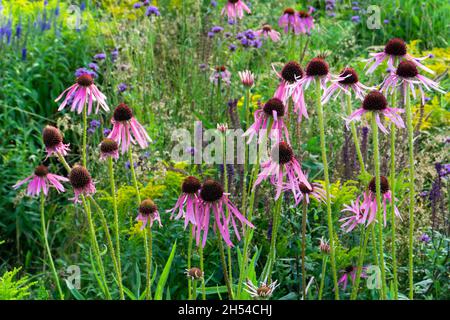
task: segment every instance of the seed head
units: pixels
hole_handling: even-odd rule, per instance
[[[71,171],[69,174],[69,180],[74,189],[82,189],[86,187],[90,184],[92,180],[90,174],[86,168],[82,166],[78,165],[76,165]]]
[[[87,87],[91,86],[94,82],[92,77],[90,74],[84,73],[78,77],[76,81],[78,85],[85,87]]]
[[[281,142],[273,148],[271,152],[271,155],[272,159],[280,164],[285,164],[289,162],[293,159],[294,155],[294,153],[291,147],[285,142]]]
[[[393,38],[389,40],[385,46],[384,51],[387,54],[397,56],[403,56],[407,53],[407,49],[406,44],[402,39],[398,38]]]
[[[309,76],[323,76],[327,75],[329,71],[329,67],[327,62],[321,57],[317,57],[312,59],[311,59],[306,68],[306,74]]]
[[[48,148],[53,148],[57,146],[62,143],[63,139],[61,132],[55,127],[48,125],[44,128],[43,133],[43,135],[42,133],[44,145]]]
[[[221,199],[223,195],[224,191],[223,187],[220,183],[216,181],[211,179],[207,179],[203,184],[201,189],[200,194],[201,199],[207,202],[214,202]]]
[[[401,61],[398,66],[396,72],[397,75],[403,78],[412,78],[417,76],[418,74],[418,70],[416,66],[413,62],[405,60],[406,61]]]
[[[183,193],[192,194],[196,193],[201,187],[201,183],[200,182],[196,177],[193,176],[189,176],[185,178],[182,184],[182,191]]]
[[[44,165],[40,165],[35,168],[34,174],[39,177],[44,177],[49,173],[48,168]]]
[[[339,82],[339,83],[344,84],[349,84],[347,85],[355,84],[359,81],[358,76],[358,75],[354,69],[352,68],[346,68],[342,70],[340,74],[340,77],[344,77],[346,78],[340,81]]]
[[[301,67],[298,63],[294,61],[289,61],[291,62],[286,63],[281,72],[281,75],[284,80],[289,83],[293,83],[298,79],[302,78],[303,76],[303,71]]]
[[[100,147],[100,151],[103,153],[110,153],[114,152],[118,150],[118,146],[117,142],[111,139],[107,138],[106,138],[101,142]]]
[[[130,107],[124,103],[120,103],[116,108],[114,111],[113,116],[114,120],[119,122],[126,121],[130,120],[133,116],[133,113]]]
[[[285,112],[285,108],[282,101],[280,99],[276,98],[270,98],[265,104],[263,108],[263,110],[267,116],[273,116],[273,111],[276,111],[278,117],[283,117]]]
[[[154,214],[157,210],[157,207],[155,203],[150,199],[147,199],[142,201],[138,209],[141,214],[147,216]]]
[[[380,191],[382,195],[390,190],[389,185],[388,179],[384,176],[380,176]],[[375,177],[373,177],[369,183],[369,185],[368,187],[371,192],[376,193],[376,184]]]
[[[380,111],[386,109],[388,105],[387,99],[385,97],[381,92],[375,90],[370,92],[369,92],[365,97],[362,104],[363,109],[370,111]]]

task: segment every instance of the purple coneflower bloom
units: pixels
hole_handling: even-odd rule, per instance
[[[259,30],[255,31],[255,34],[259,37],[264,37],[265,39],[269,38],[274,42],[278,42],[280,39],[280,33],[273,29],[272,28],[269,24],[264,24],[262,28]]]
[[[155,6],[150,6],[152,5],[148,6],[146,12],[146,16],[152,16],[150,15],[160,16],[160,14],[159,9]]]
[[[100,159],[103,160],[107,159],[108,157],[112,157],[112,158],[117,160],[119,157],[118,146],[117,142],[111,139],[107,138],[104,138],[100,145]]]
[[[224,83],[229,86],[231,83],[231,73],[227,70],[225,66],[221,66],[217,67],[210,77],[210,81],[216,85],[218,85],[219,81],[223,82]]]
[[[391,72],[389,76],[385,79],[382,85],[381,91],[383,91],[387,94],[394,94],[397,85],[401,85],[402,87],[404,99],[404,103],[406,103],[406,91],[409,86],[411,92],[414,98],[416,97],[415,86],[417,86],[421,94],[421,98],[422,104],[425,104],[425,96],[424,92],[423,87],[430,92],[432,89],[444,94],[446,93],[440,88],[438,83],[418,73],[416,64],[407,60],[405,60],[400,62],[395,72]]]
[[[310,198],[313,198],[320,202],[325,202],[326,200],[326,195],[324,190],[321,184],[317,183],[310,183],[310,187],[309,187],[305,184],[303,182],[299,182],[298,185],[298,189],[294,196],[297,205],[304,200],[309,204],[310,202]],[[306,176],[306,180],[308,178],[307,174]]]
[[[240,78],[241,82],[244,87],[251,88],[254,84],[254,76],[252,72],[248,70],[243,70],[245,71],[239,71],[238,74]]]
[[[138,209],[138,215],[136,219],[136,221],[138,221],[142,222],[141,230],[143,230],[146,226],[148,222],[150,229],[153,225],[154,221],[157,221],[160,227],[162,226],[158,209],[155,203],[150,199],[147,199],[142,201]]]
[[[297,22],[296,26],[298,31],[297,33],[301,33],[304,34],[308,33],[309,34],[310,32],[314,27],[313,17],[311,15],[314,9],[310,6],[309,11],[299,11],[297,14]]]
[[[249,13],[250,15],[251,11],[243,1],[239,0],[227,0],[227,2],[221,13],[223,15],[226,13],[229,19],[239,18],[242,19],[244,15],[243,13],[244,9],[247,13]]]
[[[65,98],[57,110],[59,111],[63,110],[66,105],[70,102],[71,106],[71,112],[76,110],[80,114],[85,106],[86,102],[88,104],[87,115],[91,114],[93,102],[97,100],[97,107],[95,113],[99,113],[98,112],[100,105],[105,111],[109,111],[109,107],[106,103],[106,96],[95,86],[93,78],[91,74],[83,73],[76,79],[76,83],[63,91],[61,95],[55,100],[55,102],[59,101],[65,94],[66,96]],[[71,101],[72,96],[73,94],[73,100]]]
[[[87,169],[84,167],[79,165],[75,165],[72,169],[69,174],[69,180],[73,188],[74,192],[74,197],[73,199],[75,203],[79,202],[79,196],[82,195],[88,196],[95,193],[96,191],[95,185],[93,184],[91,176]]]
[[[316,81],[320,81],[321,86],[323,90],[326,90],[326,83],[329,81],[337,82],[345,79],[345,77],[339,76],[334,76],[330,73],[328,64],[323,57],[319,56],[310,60],[307,65],[305,71],[305,76],[297,80],[297,82],[292,86],[295,88],[301,86],[307,89],[311,83]]]
[[[319,248],[319,250],[324,254],[329,254],[331,249],[329,244],[327,239],[326,241],[322,236],[320,239]]]
[[[295,194],[299,188],[299,183],[301,182],[310,189],[311,187],[306,177],[302,171],[300,163],[296,160],[292,148],[285,142],[280,142],[272,149],[270,159],[261,165],[262,170],[254,184],[253,189],[255,187],[270,176],[270,181],[276,188],[275,200],[278,199],[281,194],[282,190],[289,190]],[[283,177],[286,176],[287,180],[285,183]]]
[[[351,265],[344,268],[346,269],[339,271],[344,274],[341,277],[338,281],[339,282],[337,283],[342,285],[343,290],[345,290],[347,286],[349,278],[351,279],[352,283],[354,283],[356,279],[357,271],[358,268]],[[362,270],[360,276],[362,278],[366,278],[367,276],[365,272],[366,268],[367,267],[362,267]]]
[[[49,188],[53,186],[59,192],[64,192],[65,190],[63,186],[60,182],[65,182],[69,180],[64,177],[57,175],[49,173],[48,168],[43,165],[38,165],[35,169],[33,174],[25,179],[16,183],[13,187],[13,189],[17,189],[22,185],[28,182],[27,195],[32,197],[38,195],[42,192],[46,195],[48,194]]]
[[[359,82],[358,74],[356,72],[353,68],[349,68],[347,67],[342,70],[339,76],[343,80],[336,81],[331,84],[324,92],[322,98],[322,103],[324,104],[328,102],[334,94],[334,99],[335,101],[342,91],[346,94],[351,95],[351,91],[355,92],[355,96],[363,101],[366,90],[373,90],[374,88],[366,86]]]
[[[112,139],[118,143],[121,148],[122,154],[126,152],[129,148],[131,143],[135,144],[134,138],[142,149],[149,147],[148,146],[148,142],[151,142],[151,140],[143,126],[134,118],[131,108],[124,103],[120,103],[115,109],[111,121],[113,128],[108,138]]]
[[[283,13],[278,22],[279,26],[284,29],[284,32],[287,33],[291,30],[293,32],[297,34],[298,32],[297,23],[298,25],[298,16],[293,8],[286,8]]]
[[[347,233],[352,231],[358,224],[364,224],[365,221],[364,216],[368,216],[364,215],[365,211],[365,210],[362,206],[360,200],[360,199],[359,195],[356,201],[352,201],[350,205],[345,205],[343,210],[340,211],[343,212],[349,212],[352,214],[351,215],[344,217],[339,220],[339,222],[342,222],[341,228]]]
[[[47,125],[43,130],[42,135],[47,154],[47,158],[51,156],[51,155],[55,153],[59,154],[63,156],[67,155],[67,151],[69,151],[69,144],[63,144],[63,137],[60,131],[55,127]]]
[[[403,113],[405,110],[398,108],[394,108],[388,107],[388,103],[385,97],[381,92],[375,90],[368,93],[364,99],[362,103],[362,107],[351,114],[346,120],[347,126],[349,122],[359,120],[364,114],[368,113],[372,113],[376,120],[378,126],[381,131],[388,134],[388,131],[381,122],[380,118],[380,114],[382,114],[391,120],[397,127],[401,128],[405,127],[404,123],[399,113]]]
[[[201,187],[201,182],[197,178],[192,176],[188,176],[183,182],[181,187],[182,193],[178,199],[173,209],[166,211],[171,214],[171,220],[174,214],[178,211],[178,215],[174,218],[178,220],[184,216],[185,221],[184,225],[185,229],[190,222],[193,226],[197,224],[196,219],[195,207],[198,200],[199,195],[199,191]]]
[[[199,244],[202,230],[203,232],[202,246],[205,246],[209,229],[211,210],[214,215],[214,230],[218,230],[223,239],[228,246],[232,248],[233,244],[230,239],[229,228],[230,219],[238,241],[241,239],[237,228],[236,219],[241,223],[241,225],[245,224],[250,227],[254,228],[253,224],[244,217],[235,206],[228,197],[229,193],[225,193],[221,184],[211,179],[207,179],[203,184],[200,190],[200,197],[196,204],[196,221],[197,223],[195,227],[197,247]],[[228,217],[226,217],[224,206],[226,207],[229,213]]]
[[[425,60],[428,56],[421,58],[416,58],[407,53],[407,48],[406,44],[402,39],[398,38],[393,38],[389,40],[385,46],[384,51],[377,53],[371,53],[372,58],[368,59],[366,67],[371,63],[373,64],[369,68],[366,73],[372,73],[383,61],[387,59],[388,66],[391,70],[395,70],[394,63],[396,58],[410,61],[420,68],[430,73],[435,74],[432,70],[426,67],[418,61]]]

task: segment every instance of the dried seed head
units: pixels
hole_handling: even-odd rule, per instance
[[[157,210],[157,207],[155,203],[150,199],[147,199],[142,201],[138,209],[141,214],[146,216],[154,214]]]
[[[339,83],[344,84],[349,84],[347,85],[356,84],[359,80],[358,75],[354,69],[352,68],[346,68],[342,70],[339,76],[341,77],[345,77],[346,78],[340,81],[339,82]]]
[[[220,183],[216,181],[211,179],[207,179],[203,184],[200,193],[201,200],[202,199],[207,202],[214,202],[222,198],[224,191],[223,187]]]
[[[201,187],[201,183],[196,177],[192,176],[189,176],[185,178],[182,184],[182,191],[183,193],[192,194],[196,193]]]
[[[201,269],[196,267],[189,268],[191,269],[186,270],[186,275],[193,280],[198,280],[203,278],[203,273]]]
[[[273,116],[273,111],[276,111],[278,117],[283,117],[285,112],[285,108],[282,101],[280,99],[276,98],[272,98],[267,101],[264,106],[263,109],[266,115],[271,116]]]
[[[282,77],[286,82],[293,83],[298,79],[302,78],[303,76],[303,71],[301,67],[298,63],[294,61],[289,61],[291,62],[286,63],[281,72]]]
[[[380,176],[380,192],[383,194],[389,191],[389,184],[388,179],[384,176]],[[373,177],[369,183],[368,187],[371,192],[376,193],[376,184],[375,177]]]
[[[130,107],[124,103],[120,103],[115,109],[113,115],[114,120],[117,121],[121,122],[122,121],[126,121],[130,120],[133,116],[133,113]]]
[[[100,147],[100,151],[103,153],[110,153],[114,152],[118,150],[118,146],[117,142],[111,139],[107,138],[106,138],[101,142]]]
[[[375,90],[370,92],[369,92],[365,97],[362,104],[363,109],[370,111],[380,111],[386,109],[388,105],[387,99],[385,97],[381,92]]]
[[[72,186],[76,189],[82,189],[88,186],[91,182],[91,178],[90,174],[86,168],[82,166],[78,165],[76,165],[71,171],[69,174],[69,180]]]
[[[44,165],[40,165],[35,168],[34,174],[39,177],[44,177],[49,173],[48,168]]]
[[[280,164],[285,164],[289,162],[293,159],[294,155],[294,153],[291,147],[285,142],[281,142],[273,148],[271,152],[271,155],[272,159]]]
[[[55,127],[47,125],[44,129],[42,134],[43,138],[44,145],[48,148],[53,148],[57,146],[61,143],[62,143],[63,139],[61,132]]]
[[[403,56],[407,53],[407,49],[406,44],[402,39],[398,38],[393,38],[389,40],[385,46],[384,51],[387,54],[397,56]]]
[[[397,68],[396,73],[399,76],[403,78],[412,78],[417,76],[418,74],[418,70],[416,66],[413,62],[409,61],[403,61],[401,62],[400,62]]]
[[[94,82],[92,76],[86,73],[84,73],[78,77],[76,81],[78,85],[85,87],[87,87],[91,86]]]
[[[284,10],[284,14],[293,15],[295,14],[295,10],[292,8],[287,8]]]
[[[309,76],[323,76],[327,75],[329,71],[329,67],[327,62],[321,57],[317,57],[312,59],[311,59],[306,68],[306,74]]]

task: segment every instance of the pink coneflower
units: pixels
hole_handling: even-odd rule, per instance
[[[328,240],[325,240],[322,236],[319,240],[319,249],[321,253],[327,255],[329,254],[331,249]]]
[[[344,274],[341,277],[338,281],[338,284],[342,285],[343,290],[345,290],[347,286],[349,278],[351,279],[353,285],[354,281],[355,283],[358,268],[351,265],[350,265],[345,268],[346,269],[339,271]],[[366,268],[367,267],[362,267],[362,270],[360,276],[362,278],[366,278],[367,276],[365,272]]]
[[[360,200],[360,196],[355,201],[351,201],[351,205],[345,205],[343,210],[340,212],[350,212],[350,215],[340,219],[339,222],[342,222],[341,228],[347,233],[352,231],[358,224],[364,224],[365,222],[364,216],[367,218],[366,211],[362,206]]]
[[[219,81],[225,83],[225,85],[229,86],[231,83],[231,73],[227,70],[225,66],[218,66],[211,75],[210,77],[210,81],[215,85],[219,85]]]
[[[257,299],[267,299],[271,297],[274,291],[279,285],[280,284],[276,281],[272,282],[268,285],[267,278],[265,280],[261,282],[259,286],[254,285],[248,278],[244,284],[245,284],[246,288],[244,288],[245,291],[250,294],[252,298]]]
[[[113,128],[111,132],[107,137],[117,142],[121,146],[121,150],[122,154],[126,152],[129,148],[131,143],[135,144],[135,139],[142,149],[149,147],[148,146],[148,142],[151,142],[151,140],[143,126],[134,118],[133,113],[130,107],[123,103],[121,103],[115,108],[111,121]]]
[[[415,89],[416,85],[421,94],[421,98],[422,104],[425,104],[425,96],[424,92],[423,87],[430,92],[432,88],[433,89],[441,93],[445,94],[445,92],[440,88],[438,83],[418,73],[417,66],[413,62],[405,60],[405,61],[400,62],[395,72],[391,72],[389,76],[383,82],[381,90],[389,94],[393,94],[397,86],[401,85],[403,90],[404,102],[406,105],[406,99],[407,95],[406,92],[409,85],[412,94],[415,99],[416,96]]]
[[[47,154],[47,158],[51,156],[51,155],[55,153],[63,156],[67,155],[67,151],[69,151],[69,144],[63,144],[63,137],[60,131],[55,127],[47,125],[44,129],[42,135]]]
[[[359,120],[364,114],[368,113],[372,113],[375,117],[378,126],[381,131],[388,134],[388,130],[381,124],[380,115],[381,114],[390,119],[397,127],[401,128],[405,127],[404,123],[399,113],[403,113],[405,110],[398,108],[392,108],[388,107],[388,103],[385,97],[381,92],[375,90],[368,93],[364,99],[362,103],[362,107],[351,114],[346,121],[347,126],[349,122]]]
[[[184,216],[185,221],[184,226],[186,228],[189,222],[193,225],[197,224],[195,217],[196,217],[195,210],[195,206],[199,196],[199,191],[201,187],[201,183],[197,178],[192,176],[189,176],[184,179],[181,188],[182,193],[178,199],[173,209],[166,211],[171,214],[171,220],[174,214],[178,211],[178,215],[174,218],[178,220]]]
[[[277,188],[275,199],[278,199],[281,194],[282,190],[290,190],[295,196],[299,188],[299,183],[304,183],[309,189],[311,186],[307,180],[306,177],[302,171],[301,166],[295,157],[292,148],[285,142],[280,142],[272,149],[270,159],[261,165],[262,170],[254,184],[253,189],[255,187],[270,176],[270,182]],[[284,176],[286,176],[286,182],[283,181]]]
[[[369,68],[366,73],[368,74],[373,72],[384,60],[388,60],[387,64],[388,64],[389,69],[394,70],[394,63],[395,59],[401,59],[411,61],[415,65],[420,68],[430,73],[435,74],[432,70],[426,67],[418,61],[426,59],[427,57],[420,58],[416,58],[407,53],[407,48],[406,44],[402,39],[398,38],[392,38],[386,44],[383,52],[375,53],[371,53],[372,58],[368,59],[368,63],[366,67],[371,63],[373,64]]]
[[[63,91],[63,92],[55,101],[55,102],[59,101],[66,93],[66,96],[61,105],[59,106],[58,111],[63,110],[67,104],[71,104],[71,111],[76,111],[80,114],[82,111],[86,103],[88,105],[87,114],[91,114],[93,102],[97,100],[97,107],[95,113],[99,113],[98,112],[100,105],[104,110],[108,112],[109,108],[106,102],[106,96],[95,86],[94,81],[92,75],[87,73],[83,73],[76,79],[76,83],[70,87]]]
[[[368,225],[373,222],[376,218],[377,209],[376,190],[376,186],[375,177],[369,182],[368,189],[365,193],[363,202],[361,208],[363,215],[363,221]],[[389,187],[389,183],[387,178],[381,175],[380,180],[380,189],[382,200],[384,225],[386,225],[386,212],[387,200],[393,204],[392,194]],[[401,215],[397,207],[394,204],[394,209],[395,215],[401,219]]]
[[[302,10],[297,13],[297,22],[296,26],[298,31],[298,33],[309,34],[310,32],[314,27],[313,17],[311,15],[314,9],[311,6],[308,11],[304,11]]]
[[[279,26],[284,29],[285,34],[286,33],[290,33],[288,32],[291,31],[297,34],[299,31],[297,24],[298,24],[298,17],[294,9],[292,8],[286,8],[283,13],[278,22]]]
[[[65,182],[69,180],[64,177],[57,175],[49,173],[48,169],[45,165],[40,165],[35,168],[34,173],[25,179],[19,182],[13,186],[13,189],[17,189],[22,185],[28,182],[27,195],[32,197],[38,195],[42,192],[47,195],[50,187],[54,187],[58,192],[64,192],[65,190],[63,186],[60,182]]]
[[[280,33],[273,29],[272,29],[271,25],[267,24],[264,24],[263,27],[255,32],[256,35],[261,38],[262,37],[266,39],[269,38],[274,42],[278,42],[280,39]]]
[[[337,98],[342,92],[346,94],[351,95],[352,90],[356,97],[362,100],[364,99],[365,91],[373,89],[362,84],[359,80],[358,74],[356,72],[353,68],[349,68],[347,67],[342,70],[339,77],[344,79],[332,83],[329,87],[325,89],[322,98],[322,104],[327,103],[331,98],[334,94],[334,100],[338,99]]]
[[[307,65],[305,71],[305,76],[299,79],[295,79],[298,81],[292,86],[295,88],[301,86],[305,88],[308,88],[310,84],[316,81],[320,81],[321,87],[325,91],[327,82],[332,81],[341,81],[345,80],[345,77],[339,76],[333,76],[329,71],[329,65],[321,55],[310,60]]]
[[[283,118],[285,114],[285,107],[280,99],[276,98],[272,98],[267,101],[262,107],[254,112],[254,122],[249,128],[242,136],[248,136],[248,142],[249,144],[255,135],[259,135],[259,141],[261,142],[264,136],[263,134],[259,134],[261,130],[268,130],[270,129],[269,136],[278,142],[281,142],[284,132],[284,136],[289,144],[289,136],[288,131],[284,123]]]
[[[226,13],[229,19],[233,19],[237,17],[241,19],[242,19],[244,15],[243,11],[245,10],[248,14],[251,14],[251,11],[243,1],[239,0],[228,0],[226,5],[225,6],[222,10],[221,14],[223,15]]]
[[[211,179],[207,179],[203,184],[200,190],[200,195],[199,200],[196,205],[196,218],[197,224],[195,227],[197,247],[199,244],[202,230],[203,232],[202,246],[205,246],[209,229],[211,210],[214,215],[214,230],[218,230],[223,239],[228,246],[232,247],[233,245],[230,239],[229,228],[229,222],[231,222],[238,241],[240,240],[240,235],[236,223],[236,218],[242,225],[246,224],[248,227],[254,228],[253,224],[244,217],[235,206],[228,197],[229,193],[225,193],[221,184]],[[226,217],[224,206],[227,208],[229,216]]]
[[[241,82],[244,87],[251,88],[254,84],[254,76],[252,72],[248,70],[243,70],[245,71],[240,71],[238,72]]]
[[[100,147],[100,159],[103,160],[108,159],[106,158],[110,157],[117,160],[119,157],[118,146],[117,142],[111,139],[107,138],[106,138],[101,142]]]
[[[295,201],[297,205],[304,200],[309,204],[310,202],[310,198],[316,199],[317,201],[321,202],[325,202],[326,200],[326,196],[325,191],[320,183],[310,183],[310,187],[309,187],[305,184],[303,182],[299,182],[298,185],[298,189],[296,194],[294,194]],[[307,174],[306,177],[307,179]]]
[[[96,191],[95,185],[93,184],[91,176],[87,169],[84,167],[79,165],[75,165],[72,169],[69,174],[69,180],[74,190],[74,199],[73,197],[74,202],[79,202],[79,196],[82,195],[88,196],[95,193]]]
[[[149,224],[150,229],[153,225],[154,221],[157,221],[160,227],[162,226],[157,206],[156,205],[151,199],[147,199],[142,201],[138,209],[138,215],[136,219],[136,221],[138,221],[142,222],[141,230],[143,230],[146,226],[148,222]]]

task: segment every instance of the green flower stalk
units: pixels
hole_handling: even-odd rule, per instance
[[[396,232],[395,209],[395,160],[395,150],[396,130],[396,126],[392,123],[390,127],[391,131],[390,148],[390,155],[391,159],[390,168],[390,175],[391,195],[392,199],[391,210],[391,252],[393,273],[394,289],[394,299],[398,301],[398,274],[397,270],[396,249]],[[396,103],[396,97],[394,92],[392,99],[392,106],[395,107]]]
[[[201,242],[199,246],[198,245],[198,250],[200,258],[200,268],[205,274],[204,263],[203,248]],[[206,300],[206,290],[204,277],[202,277],[202,300]]]
[[[272,228],[271,241],[269,256],[269,261],[268,274],[267,272],[268,278],[268,282],[270,283],[272,279],[272,272],[276,257],[276,244],[279,222],[279,218],[280,220],[282,205],[283,197],[284,196],[280,195],[276,202],[274,211],[273,216]]]
[[[303,299],[306,299],[306,270],[305,266],[306,246],[306,235],[307,213],[307,208],[308,204],[306,200],[307,199],[303,199],[302,222],[302,245],[301,256],[302,266],[301,265],[302,272],[302,287]]]
[[[357,155],[358,161],[359,161],[360,169],[362,174],[365,174],[366,172],[364,161],[362,154],[358,137],[356,127],[353,121],[352,123],[351,121],[350,126],[351,132]],[[347,116],[350,116],[352,113],[352,108],[351,95],[346,95],[346,108]]]

